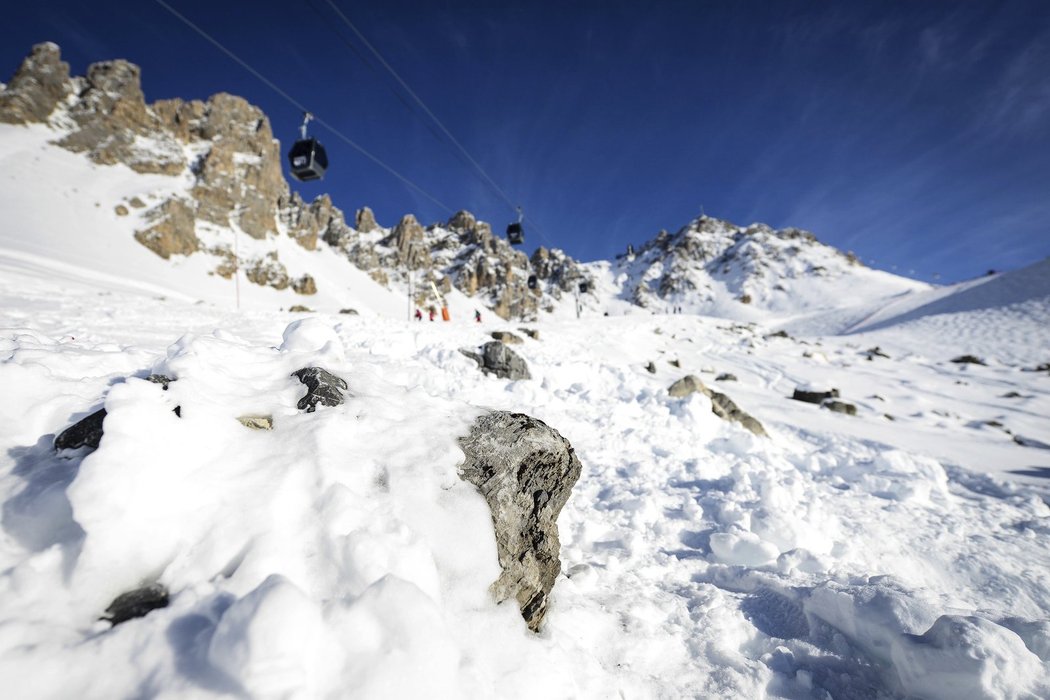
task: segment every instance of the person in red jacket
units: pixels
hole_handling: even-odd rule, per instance
[[[475,320],[477,323],[481,323],[481,315],[480,310],[475,310]]]
[[[418,322],[422,320],[422,311],[417,308],[415,312],[415,318]]]
[[[434,321],[436,313],[434,307],[429,307],[428,311],[429,315],[429,319],[432,323]]]

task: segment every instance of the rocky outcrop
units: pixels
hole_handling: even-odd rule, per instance
[[[152,222],[150,226],[135,233],[135,239],[140,243],[164,259],[169,259],[174,255],[191,255],[200,249],[201,245],[196,233],[193,203],[177,198],[171,198],[146,213],[146,221]]]
[[[237,260],[231,245],[203,235],[208,226],[226,229],[263,241],[286,234],[308,251],[327,243],[382,286],[414,284],[417,307],[439,306],[431,282],[445,294],[455,288],[504,319],[533,320],[566,292],[576,293],[581,281],[590,281],[584,269],[562,251],[540,248],[531,259],[492,232],[492,227],[465,210],[457,212],[446,222],[425,226],[409,213],[393,229],[383,229],[367,206],[356,211],[352,227],[326,194],[309,203],[291,191],[282,174],[280,149],[265,114],[242,98],[220,92],[207,100],[166,99],[147,104],[143,94],[140,68],[124,60],[93,63],[84,77],[72,77],[55,44],[37,45],[6,88],[0,89],[0,120],[18,123],[45,122],[61,128],[54,142],[104,165],[123,164],[139,172],[177,175],[191,182],[186,191],[155,198],[143,214],[134,238],[160,257],[203,254],[218,258],[212,272],[229,280],[241,269],[253,283],[310,294],[317,284],[301,276],[295,281],[276,256],[255,252],[253,260]],[[131,213],[125,202],[112,203],[123,216]],[[527,285],[533,276],[542,284]]]
[[[35,45],[4,90],[0,90],[0,123],[22,124],[46,122],[60,102],[64,101],[73,92],[73,85],[70,78],[69,65],[61,60],[59,46],[49,42]]]
[[[511,380],[532,379],[526,362],[503,343],[497,340],[483,344],[479,352],[461,349],[460,352],[478,363],[480,369],[487,374],[493,374],[497,377]]]
[[[298,378],[307,388],[307,393],[297,402],[297,408],[307,413],[314,412],[319,404],[325,406],[334,407],[342,404],[344,400],[343,392],[348,390],[348,385],[344,380],[319,367],[307,367],[296,371],[291,375]]]
[[[515,599],[530,630],[539,631],[547,609],[550,593],[561,570],[559,537],[557,519],[582,471],[582,466],[570,443],[556,431],[541,421],[523,414],[495,411],[478,417],[466,437],[459,439],[466,459],[458,470],[462,478],[475,486],[488,502],[494,528],[501,574],[490,588],[497,601]]]

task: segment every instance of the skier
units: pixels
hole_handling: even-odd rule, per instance
[[[436,313],[435,309],[431,306],[428,310],[429,315],[429,319],[432,323],[434,321]]]
[[[475,320],[477,323],[481,323],[481,315],[480,310],[475,309]]]
[[[421,310],[417,308],[415,312],[415,318],[418,322],[422,320],[422,314]]]

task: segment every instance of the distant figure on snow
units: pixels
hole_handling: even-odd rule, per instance
[[[481,319],[482,321],[480,310],[475,309],[475,320],[477,323],[481,323]]]
[[[429,318],[429,319],[432,323],[435,319],[436,312],[435,308],[431,306],[428,310]]]
[[[415,318],[418,322],[422,320],[422,314],[421,310],[417,308],[415,312]]]

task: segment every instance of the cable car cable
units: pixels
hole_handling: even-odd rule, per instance
[[[302,112],[314,114],[314,121],[323,126],[360,153],[402,182],[410,187],[449,213],[454,213],[452,208],[442,202],[409,179],[375,156],[314,113],[227,48],[220,42],[195,24],[172,7],[164,0],[154,1],[205,39]]]
[[[381,54],[332,0],[324,0],[346,25],[369,50],[387,71],[436,125],[467,161],[480,175],[483,181],[492,188],[509,207],[518,213],[520,206],[514,203],[506,193],[494,180],[455,137],[419,96],[384,58]],[[530,218],[530,227],[534,227],[551,249],[554,245],[544,232],[543,228],[536,224],[535,220]],[[351,43],[350,46],[358,56],[362,55]],[[519,226],[522,221],[519,215]]]
[[[325,0],[332,9],[371,52],[385,69],[393,76],[400,86],[404,89],[475,168],[482,177],[500,196],[512,209],[516,209],[517,206],[461,144],[396,71],[339,8],[332,0]]]

